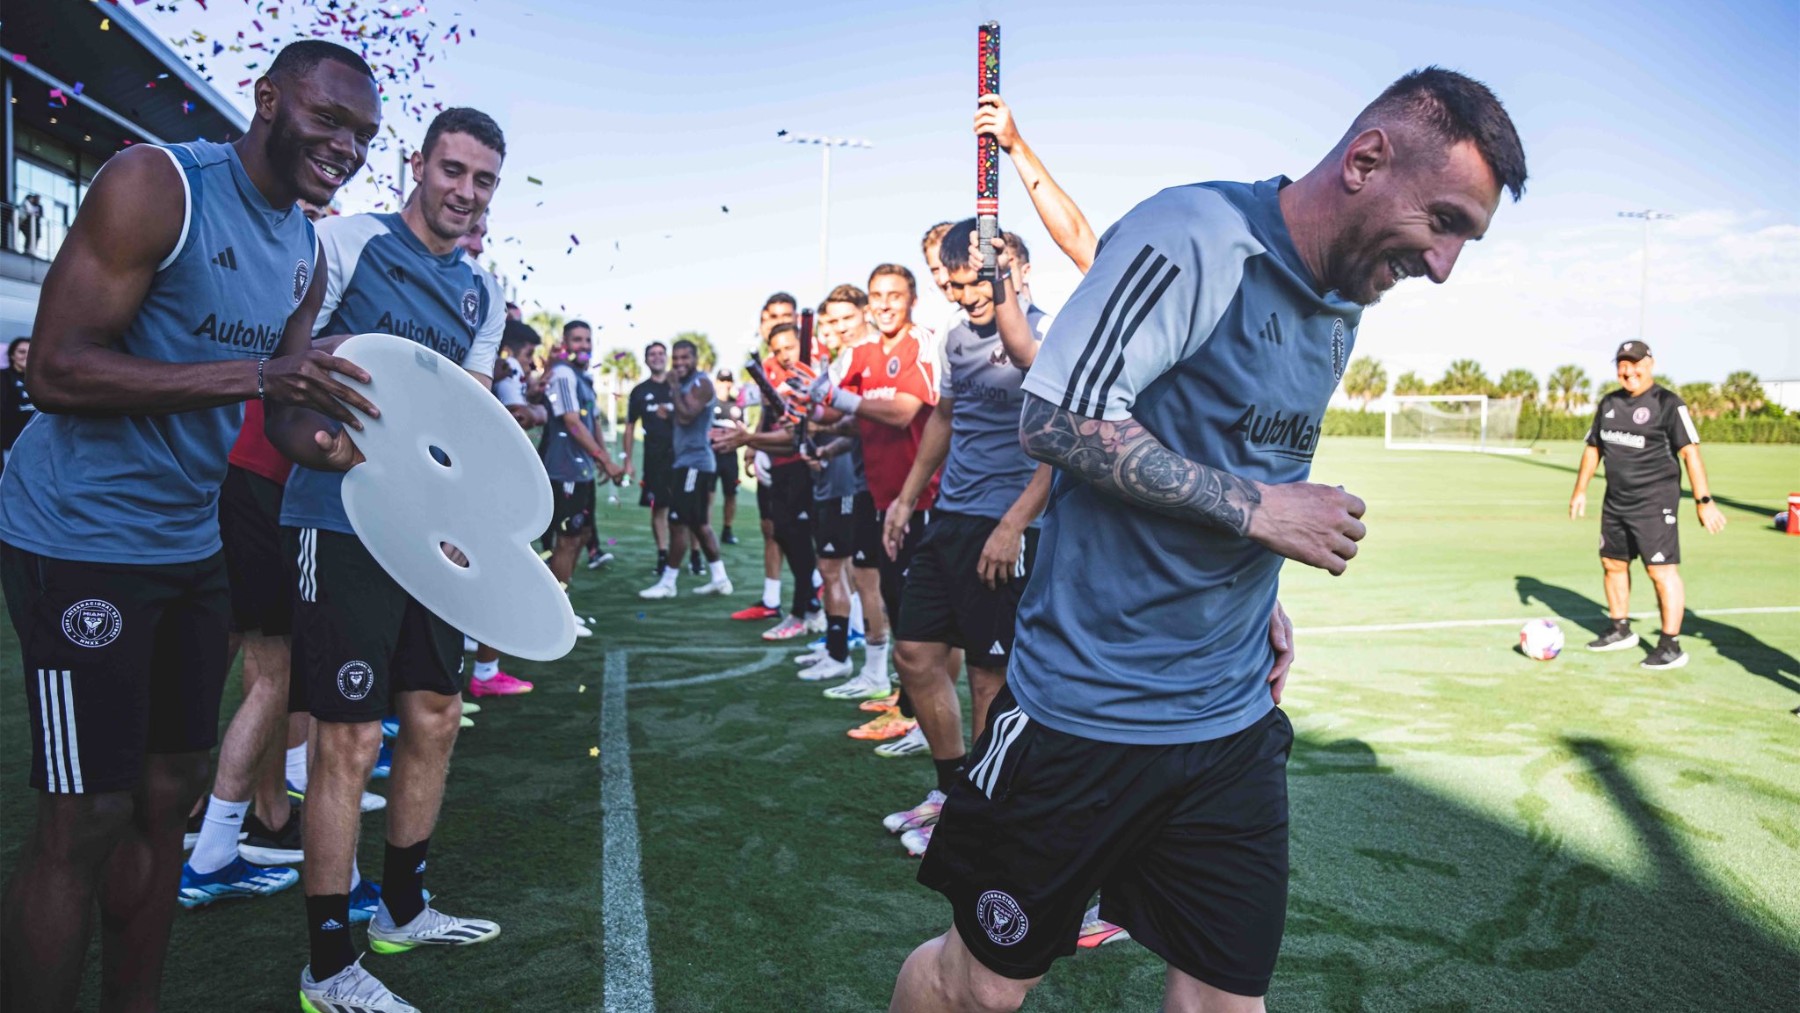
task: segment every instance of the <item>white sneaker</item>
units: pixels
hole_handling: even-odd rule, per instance
[[[404,926],[395,926],[384,901],[367,927],[371,947],[376,953],[389,954],[403,952],[422,945],[465,946],[488,941],[500,934],[500,927],[492,921],[451,916],[436,910],[427,904],[415,918]]]
[[[366,791],[362,793],[360,804],[360,812],[366,813],[384,810],[387,806],[388,802],[386,798],[377,794]]]
[[[374,1013],[420,1013],[419,1009],[394,994],[370,973],[362,968],[358,960],[323,982],[316,982],[312,976],[310,965],[303,969],[300,983],[301,1007],[309,1013],[341,1013],[352,1010],[365,1010]]]
[[[798,666],[802,668],[809,667],[829,657],[828,649],[822,644],[796,656],[795,660]]]
[[[732,594],[734,589],[730,579],[721,579],[712,581],[695,589],[693,593],[697,595],[712,596],[728,596]]]
[[[922,730],[916,726],[905,735],[876,746],[873,750],[878,757],[893,758],[928,753],[929,745]]]
[[[911,857],[921,857],[925,854],[935,829],[935,824],[905,831],[901,836],[901,842]]]
[[[656,584],[637,593],[641,599],[669,599],[677,596],[676,586],[672,583],[665,583],[660,581]]]
[[[883,826],[889,833],[900,833],[935,824],[947,799],[946,794],[934,788],[920,804],[910,809],[891,814],[883,818]]]
[[[803,681],[822,681],[848,678],[855,670],[848,660],[835,661],[828,656],[821,661],[799,671],[796,676]]]
[[[823,610],[807,614],[804,624],[804,633],[820,634],[826,632],[827,618]]]
[[[885,674],[866,669],[842,685],[826,689],[823,694],[827,699],[856,701],[883,698],[893,690]]]

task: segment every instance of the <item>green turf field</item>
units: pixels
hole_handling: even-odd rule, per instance
[[[1637,654],[1589,655],[1579,649],[1601,616],[1596,511],[1582,523],[1564,519],[1578,448],[1571,443],[1527,459],[1383,451],[1376,440],[1326,440],[1314,472],[1367,498],[1370,538],[1344,578],[1290,568],[1282,599],[1303,633],[1285,705],[1298,731],[1291,772],[1294,871],[1286,943],[1269,1002],[1277,1010],[1793,1009],[1800,1000],[1800,688],[1800,611],[1705,612],[1800,607],[1800,540],[1775,533],[1768,518],[1800,484],[1800,448],[1708,445],[1706,462],[1732,527],[1710,538],[1683,509],[1690,666],[1657,675],[1636,668]],[[948,923],[945,903],[913,882],[916,868],[878,818],[917,801],[932,779],[923,759],[881,760],[842,733],[862,716],[792,678],[791,650],[767,651],[755,625],[724,622],[722,603],[695,598],[640,604],[633,592],[650,582],[647,526],[639,509],[601,506],[600,519],[620,558],[606,573],[579,572],[575,600],[600,631],[556,665],[508,665],[540,687],[528,697],[491,702],[460,740],[429,882],[445,909],[496,918],[505,932],[495,943],[465,952],[370,956],[367,965],[425,1010],[880,1010],[905,953]],[[298,894],[178,915],[165,1009],[291,1010],[306,943]],[[1161,962],[1125,942],[1061,962],[1027,1004],[1029,1010],[1155,1009]],[[28,743],[16,684],[0,701],[0,860],[9,874],[33,801],[24,785]],[[1574,649],[1545,665],[1512,650],[1518,622],[1556,616]],[[760,549],[749,497],[729,559],[741,606],[760,585]],[[382,819],[366,818],[363,867],[379,870]],[[10,628],[0,642],[7,673],[18,665]],[[1640,570],[1634,612],[1655,607]],[[1438,622],[1430,629],[1345,629]]]

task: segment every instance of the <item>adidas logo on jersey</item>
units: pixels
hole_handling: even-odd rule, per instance
[[[1615,410],[1609,409],[1605,412],[1603,417],[1607,419],[1611,419],[1615,417]]]
[[[1263,340],[1278,345],[1284,344],[1284,337],[1280,328],[1278,317],[1272,313],[1267,322],[1259,331],[1259,335]]]
[[[408,281],[406,273],[402,266],[398,265],[394,265],[386,271],[387,276],[397,284],[402,285],[406,285]]]
[[[234,248],[229,246],[224,251],[216,255],[211,261],[215,265],[234,271],[238,270]]]

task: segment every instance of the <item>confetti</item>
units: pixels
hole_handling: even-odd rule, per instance
[[[542,180],[536,177],[530,176],[526,176],[527,182],[536,185],[542,185]]]
[[[585,693],[585,684],[579,684],[578,687],[578,693]]]
[[[787,136],[789,132],[785,129],[781,129],[777,131],[777,137],[783,137]]]
[[[730,210],[728,206],[721,205],[721,211],[728,214]]]
[[[600,754],[600,749],[597,747],[590,747],[589,753],[590,757],[598,758]]]
[[[570,236],[572,244],[575,246],[579,246],[580,242],[579,238],[575,234],[571,234]]]
[[[111,26],[110,23],[110,18],[103,18],[100,26],[100,30],[105,31],[109,31]]]

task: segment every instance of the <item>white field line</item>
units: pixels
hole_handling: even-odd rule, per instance
[[[654,1013],[654,988],[645,917],[637,812],[631,766],[626,700],[628,650],[615,650],[606,654],[600,736],[602,765],[603,852],[603,927],[605,966],[603,986],[603,1007],[606,1013]]]
[[[691,677],[629,684],[628,688],[632,691],[646,689],[664,689],[703,684],[733,679],[758,673],[777,666],[790,653],[788,648],[766,648],[760,660],[719,672]],[[742,648],[733,650],[749,650],[754,648]]]
[[[1415,631],[1464,627],[1497,626],[1520,624],[1539,617],[1525,616],[1521,617],[1436,621],[1385,624],[1314,627],[1300,627],[1295,630],[1296,636]],[[1758,614],[1800,613],[1800,606],[1769,606],[1696,610],[1688,610],[1693,614],[1701,617]],[[1635,618],[1655,617],[1659,614],[1655,610],[1629,614]],[[1600,613],[1586,618],[1603,619],[1608,618]],[[1584,617],[1563,617],[1575,622]]]

